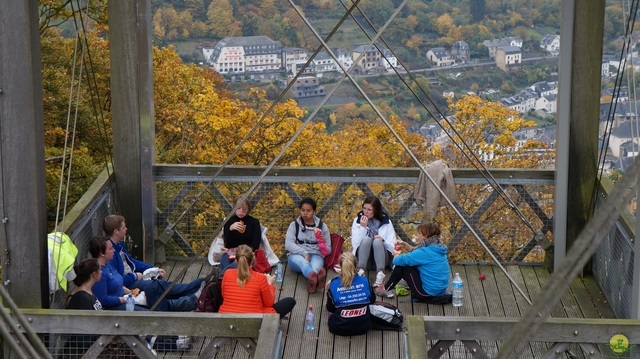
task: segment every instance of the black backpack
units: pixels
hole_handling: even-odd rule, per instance
[[[403,315],[397,307],[389,303],[380,301],[376,301],[375,303],[369,305],[371,322],[373,329],[382,330],[398,331],[402,330]]]
[[[199,297],[196,302],[196,312],[218,312],[223,300],[221,293],[221,280],[216,266],[212,271],[204,280],[205,285]]]

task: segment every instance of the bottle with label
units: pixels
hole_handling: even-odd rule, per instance
[[[314,314],[312,305],[309,305],[305,318],[305,326],[306,330],[313,331],[315,328],[315,316]]]
[[[463,305],[463,281],[460,276],[459,273],[455,273],[452,283],[452,303],[454,307],[459,307]]]
[[[126,309],[126,311],[134,311],[135,306],[135,302],[133,297],[130,293],[129,295],[125,297]]]
[[[283,266],[281,262],[279,262],[277,263],[276,272],[276,282],[278,283],[282,283],[283,281]]]

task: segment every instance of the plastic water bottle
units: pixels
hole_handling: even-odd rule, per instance
[[[312,305],[309,305],[305,318],[305,326],[306,330],[311,331],[315,330],[315,316],[314,314]]]
[[[276,272],[276,282],[281,283],[283,282],[283,266],[281,262],[279,262],[277,263]]]
[[[125,299],[126,307],[126,311],[134,311],[135,306],[135,302],[133,297],[130,293]]]
[[[463,304],[463,281],[460,276],[459,273],[455,273],[452,283],[452,303],[454,307],[461,307]]]

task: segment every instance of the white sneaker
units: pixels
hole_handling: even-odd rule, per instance
[[[365,276],[365,274],[366,274],[364,269],[362,268],[360,268],[357,273],[359,277],[360,276]]]
[[[376,287],[384,284],[385,275],[384,271],[379,271],[376,276],[376,279],[374,283],[374,287],[375,285]]]
[[[196,298],[196,301],[199,298],[206,284],[205,280],[204,282],[203,280],[200,286],[200,287],[194,294]]]

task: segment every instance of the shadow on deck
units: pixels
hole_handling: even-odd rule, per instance
[[[312,295],[306,292],[306,278],[288,270],[285,263],[285,275],[283,283],[277,294],[278,298],[295,297],[297,305],[287,319],[281,320],[283,358],[404,358],[406,353],[405,337],[403,332],[384,332],[371,330],[367,335],[348,337],[333,336],[327,329],[326,293],[319,291]],[[383,300],[398,306],[404,315],[437,316],[504,317],[520,317],[528,310],[529,305],[519,292],[515,290],[498,267],[483,265],[453,265],[452,272],[459,272],[465,283],[463,307],[456,308],[451,305],[434,305],[412,302],[410,296],[402,296]],[[562,297],[561,303],[552,311],[552,318],[616,318],[594,279],[590,276],[576,279]],[[550,274],[545,268],[533,266],[506,266],[508,273],[533,302],[550,278]],[[208,273],[211,268],[206,262],[197,262],[189,266],[189,262],[171,261],[162,266],[168,272],[169,280],[175,280],[185,266],[189,267],[182,281],[188,281]],[[230,341],[223,345],[216,358],[247,358],[247,354],[236,342]],[[317,326],[313,332],[304,329],[304,317],[309,304],[315,308]],[[544,345],[544,343],[531,343],[531,357],[537,357],[536,345]],[[374,280],[375,272],[371,271],[367,274],[372,282]],[[330,270],[327,281],[337,275]],[[479,277],[482,272],[486,275],[486,279],[481,281]]]

